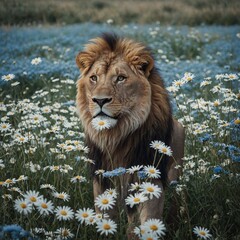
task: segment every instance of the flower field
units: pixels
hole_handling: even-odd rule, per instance
[[[153,51],[157,65],[171,97],[174,115],[186,127],[186,138],[183,174],[179,182],[167,186],[166,202],[163,220],[150,219],[143,224],[134,226],[134,233],[141,239],[162,239],[167,235],[171,240],[195,239],[240,240],[240,143],[240,116],[239,112],[240,100],[240,30],[239,26],[222,27],[218,26],[206,27],[169,27],[158,25],[126,25],[119,26],[88,24],[59,27],[42,27],[0,28],[0,98],[0,222],[0,239],[114,239],[119,240],[126,239],[127,220],[126,215],[117,202],[118,191],[112,187],[93,201],[92,182],[89,168],[95,161],[87,157],[88,148],[84,143],[84,134],[75,109],[76,81],[79,75],[79,71],[75,63],[75,57],[87,41],[105,31],[111,31],[146,43]],[[140,180],[129,187],[129,195],[125,201],[128,206],[132,207],[153,198],[161,197],[162,189],[152,183],[151,179],[161,177],[161,173],[152,166],[154,159],[149,159],[149,166],[136,166],[129,169],[120,168],[107,172],[100,169],[95,174],[107,178],[111,178],[115,183],[122,174],[136,174]],[[165,223],[170,198],[176,199],[180,209],[176,219],[179,225],[174,230]],[[152,142],[149,146],[164,154],[172,155],[171,149],[163,143]],[[119,211],[119,220],[108,218],[107,210],[115,208]],[[95,212],[95,205],[101,210],[101,214]]]

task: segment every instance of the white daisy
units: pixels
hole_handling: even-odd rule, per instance
[[[31,191],[27,191],[24,195],[23,193],[23,196],[26,200],[34,205],[38,205],[38,203],[43,197],[44,196],[40,195],[40,193],[34,190],[35,191],[29,190]]]
[[[161,174],[159,170],[154,167],[154,166],[149,165],[144,167],[144,171],[147,175],[149,178],[160,178]]]
[[[107,194],[102,194],[98,196],[95,200],[95,206],[97,206],[101,211],[103,210],[107,210],[112,209],[115,204],[115,200],[116,201],[111,195]]]
[[[109,188],[111,189],[107,189],[104,193],[113,197],[114,199],[117,198],[117,193],[116,189]]]
[[[154,232],[144,232],[141,236],[141,238],[139,239],[144,240],[159,240],[159,236]]]
[[[52,202],[50,201],[45,200],[47,199],[40,199],[37,203],[36,205],[38,210],[42,216],[43,215],[46,216],[50,214],[51,213],[53,213],[54,206]]]
[[[25,199],[22,198],[20,199],[15,200],[14,205],[15,210],[16,210],[20,213],[24,213],[22,214],[26,215],[31,212],[33,208],[32,209],[32,204],[30,203]]]
[[[66,206],[58,206],[55,210],[56,215],[57,219],[61,221],[62,220],[69,220],[73,219],[74,215],[74,213],[72,209],[70,207]]]
[[[102,175],[105,171],[106,170],[100,169],[99,169],[95,171],[95,175]]]
[[[215,107],[219,107],[217,106],[221,105],[221,103],[219,99],[216,100],[211,104]]]
[[[70,197],[70,195],[69,195],[65,192],[57,193],[59,192],[54,192],[53,195],[55,198],[62,199],[64,201],[69,201]]]
[[[74,237],[74,233],[73,235],[70,230],[66,228],[60,228],[55,231],[55,232],[57,239],[57,240],[68,239],[72,239]]]
[[[168,92],[171,92],[176,93],[179,89],[179,87],[174,86],[170,86],[166,88]]]
[[[24,181],[28,180],[28,176],[22,175],[20,175],[17,180],[18,181]]]
[[[117,224],[112,220],[108,219],[104,219],[101,221],[97,222],[97,226],[96,226],[98,233],[99,231],[101,235],[104,234],[107,236],[109,235],[107,234],[114,234],[117,230]]]
[[[138,182],[134,182],[136,183],[131,183],[130,187],[129,187],[128,191],[132,192],[137,191],[140,189],[140,186]]]
[[[7,123],[1,123],[0,126],[0,131],[3,132],[9,131],[11,128],[11,124]]]
[[[93,210],[89,208],[82,208],[84,209],[79,209],[75,214],[76,219],[82,224],[82,223],[86,223],[86,220],[87,222],[90,218],[94,217],[95,214]]]
[[[7,186],[8,187],[16,183],[18,181],[14,178],[12,179],[6,179],[3,184],[3,186]]]
[[[196,226],[195,228],[194,226],[193,232],[196,236],[201,238],[202,239],[208,239],[212,237],[212,235],[210,234],[208,229],[201,227]]]
[[[159,198],[160,197],[162,192],[161,188],[156,185],[153,184],[149,182],[143,182],[140,186],[140,191],[145,194],[149,196],[150,200],[151,198],[152,200],[153,196],[157,198]]]
[[[157,237],[161,237],[165,235],[166,228],[162,221],[158,219],[150,219],[146,221],[143,225],[147,232],[153,232],[157,235],[159,236]]]
[[[172,151],[170,147],[165,145],[166,146],[162,146],[159,148],[159,152],[166,155],[171,156],[172,156]]]
[[[187,82],[192,81],[195,76],[194,74],[187,72],[184,74],[183,80]]]
[[[25,143],[29,140],[28,139],[26,136],[23,136],[19,135],[21,136],[16,137],[15,141],[18,143]]]
[[[70,179],[72,180],[69,180],[73,183],[81,182],[80,183],[82,182],[86,182],[87,181],[86,177],[78,175],[76,176]]]
[[[108,219],[109,217],[109,215],[105,213],[97,213],[99,214],[95,214],[95,220],[97,221],[101,221],[103,219]]]
[[[9,74],[7,75],[3,75],[1,79],[5,81],[9,81],[15,78],[15,75],[13,74]]]
[[[180,79],[178,80],[174,80],[172,84],[173,86],[178,87],[179,87],[185,84],[186,83],[185,79]]]
[[[54,191],[55,191],[55,187],[53,185],[49,184],[42,184],[41,186],[40,184],[40,189],[50,189]]]
[[[165,142],[164,144],[163,142],[158,140],[155,140],[150,143],[150,147],[156,150],[159,150],[160,148],[165,146]]]
[[[137,166],[133,166],[127,169],[126,172],[130,174],[133,174],[138,171],[142,169],[144,167],[141,165],[135,165]]]
[[[148,198],[142,193],[135,193],[134,195],[130,195],[125,199],[126,205],[129,205],[132,209],[132,207],[148,200]]]
[[[42,62],[41,58],[39,57],[32,59],[31,62],[32,65],[37,65]]]
[[[117,122],[117,120],[112,118],[103,116],[98,116],[100,117],[95,117],[92,121],[92,123],[91,121],[93,127],[98,131],[104,130],[105,129],[109,129],[115,126]]]

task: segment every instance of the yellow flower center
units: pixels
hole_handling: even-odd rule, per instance
[[[42,203],[41,206],[43,209],[47,209],[48,207],[46,203]]]
[[[233,122],[236,124],[240,124],[240,119],[237,119]]]
[[[22,209],[28,208],[27,207],[26,203],[21,203],[20,206]]]
[[[219,103],[215,101],[214,104],[215,107],[219,106]]]
[[[99,126],[104,126],[105,124],[105,122],[103,121],[101,121],[99,122],[98,123]]]
[[[148,187],[147,190],[149,192],[154,192],[154,189],[152,187]]]
[[[24,137],[20,137],[19,140],[20,141],[22,142],[26,139]]]
[[[164,147],[161,149],[163,153],[166,153],[167,151],[168,150]]]
[[[8,179],[4,182],[8,183],[12,183],[12,180],[10,179]]]
[[[106,223],[106,224],[103,225],[103,229],[106,230],[112,229],[111,228],[111,226],[110,225]]]
[[[63,210],[61,210],[60,213],[62,216],[67,216],[67,211]]]
[[[155,172],[155,169],[151,169],[148,171],[152,174],[156,173]]]
[[[102,199],[102,204],[108,204],[109,202],[109,200],[107,199]]]
[[[153,240],[153,238],[152,237],[148,237],[147,240]]]
[[[83,213],[82,216],[83,218],[87,218],[89,216],[88,213]]]
[[[69,236],[69,234],[68,230],[64,229],[62,232],[62,236],[65,237]]]
[[[64,199],[64,195],[63,194],[59,194],[58,197],[60,199]]]
[[[206,233],[204,231],[200,231],[199,234],[202,236],[206,236]]]
[[[7,128],[7,125],[3,124],[2,127],[3,129]]]
[[[133,202],[134,201],[136,203],[140,202],[140,198],[136,198],[138,197],[134,198]]]
[[[32,196],[31,198],[30,196],[30,201],[32,202],[36,202],[37,201],[36,197]]]
[[[154,231],[158,230],[158,227],[156,225],[152,225],[151,224],[150,229]]]

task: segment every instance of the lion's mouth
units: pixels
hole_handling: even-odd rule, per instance
[[[99,113],[95,116],[93,118],[91,122],[92,125],[95,130],[100,131],[108,129],[115,127],[117,123],[117,119],[114,118],[102,112]]]
[[[97,117],[105,117],[117,120],[118,118],[118,116],[115,117],[114,115],[114,117],[107,114],[102,111],[100,112],[94,116],[93,115],[93,119]]]

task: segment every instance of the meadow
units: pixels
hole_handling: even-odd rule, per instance
[[[75,57],[89,39],[98,36],[102,31],[114,32],[146,43],[153,51],[157,65],[171,97],[174,115],[186,127],[186,141],[183,174],[179,182],[166,187],[167,193],[163,222],[154,223],[161,231],[143,231],[148,226],[135,226],[135,232],[142,239],[162,239],[165,233],[172,240],[214,239],[219,240],[240,240],[240,216],[240,121],[239,106],[240,94],[239,90],[240,74],[240,28],[236,26],[200,26],[196,27],[178,26],[162,26],[161,24],[112,26],[111,24],[96,24],[86,23],[81,25],[33,27],[1,27],[0,32],[0,88],[0,145],[0,239],[112,239],[119,240],[126,239],[125,233],[127,227],[126,216],[116,202],[116,189],[111,189],[103,196],[110,201],[110,206],[103,207],[102,214],[95,214],[92,187],[92,182],[89,169],[94,160],[87,157],[88,148],[84,143],[84,134],[75,108],[76,82],[80,73],[75,63]],[[176,217],[179,226],[174,230],[165,223],[169,202],[174,197],[181,208]],[[143,167],[133,172],[129,168],[106,173],[102,171],[95,173],[111,178],[116,182],[120,174],[137,174],[145,168]],[[119,209],[120,221],[108,220],[104,209],[113,207]],[[148,178],[143,179],[139,178],[139,189],[133,186],[129,196],[139,193],[144,184],[152,181]],[[146,192],[145,201],[150,196]],[[156,190],[154,197],[159,197]]]
[[[116,0],[112,1],[106,0],[90,0],[86,1],[82,0],[54,0],[49,1],[43,0],[34,1],[30,0],[0,0],[0,25],[16,25],[39,24],[67,24],[91,22],[100,23],[107,21],[109,19],[114,19],[114,24],[126,24],[130,22],[141,24],[151,23],[159,21],[162,24],[192,25],[209,24],[230,25],[239,24],[240,4],[238,0],[164,0],[130,0]]]

